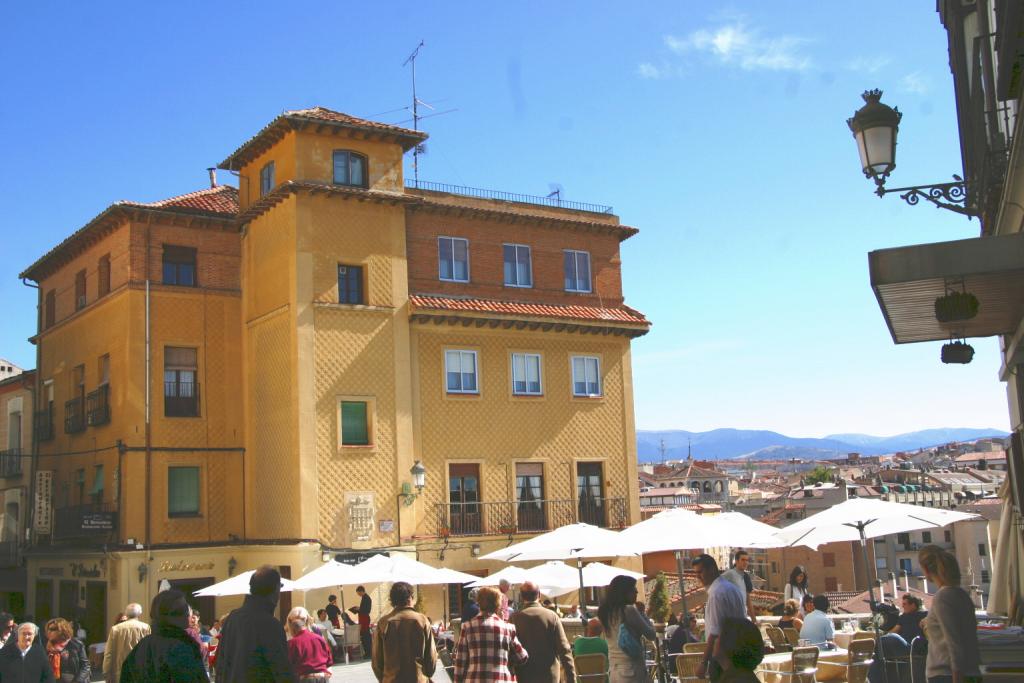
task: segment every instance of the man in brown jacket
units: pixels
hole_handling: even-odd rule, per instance
[[[131,650],[145,637],[151,634],[151,627],[138,619],[142,614],[142,606],[136,603],[126,605],[125,612],[128,619],[113,626],[110,631],[105,645],[103,657],[103,667],[104,680],[110,683],[119,683],[122,665]]]
[[[383,683],[428,683],[435,671],[438,657],[433,634],[429,620],[423,615],[412,609],[413,586],[405,582],[395,582],[391,588],[389,598],[393,610],[379,619],[372,646],[372,669],[377,679]]]
[[[529,654],[529,660],[517,669],[518,680],[534,683],[559,683],[559,660],[565,674],[565,682],[572,683],[575,679],[574,661],[561,621],[556,612],[546,608],[537,602],[539,595],[538,587],[529,580],[520,585],[520,598],[522,602],[520,609],[513,613],[510,620],[515,626],[520,641]]]

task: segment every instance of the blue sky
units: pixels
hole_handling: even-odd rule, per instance
[[[421,179],[541,195],[560,183],[566,199],[613,205],[623,222],[641,229],[622,249],[626,300],[653,319],[653,331],[633,346],[637,423],[640,428],[766,428],[801,437],[848,431],[888,435],[932,426],[1008,427],[1004,388],[997,378],[999,355],[995,339],[973,340],[978,355],[968,367],[943,366],[938,343],[894,346],[868,283],[867,251],[880,248],[977,236],[978,224],[957,215],[872,195],[845,123],[867,88],[884,88],[884,100],[904,111],[894,185],[940,182],[961,170],[945,37],[932,0],[872,0],[859,3],[751,2],[540,3],[329,3],[302,7],[276,3],[70,4],[22,3],[8,9],[0,33],[5,164],[0,165],[1,300],[0,355],[26,367],[34,364],[35,291],[20,285],[17,273],[116,199],[154,200],[204,187],[205,171],[282,111],[316,104],[397,124],[407,118],[411,76],[401,63],[422,38],[417,80],[421,99],[455,112],[421,122],[431,138],[421,164]]]

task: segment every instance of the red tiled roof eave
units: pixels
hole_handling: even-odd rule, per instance
[[[423,132],[355,117],[319,106],[310,108],[286,111],[276,117],[256,134],[240,146],[218,165],[219,169],[238,170],[242,164],[261,153],[291,130],[301,130],[311,125],[326,126],[339,130],[348,130],[383,136],[394,140],[407,150],[427,139],[428,135]]]
[[[237,190],[230,186],[218,186],[150,203],[123,201],[115,202],[43,255],[19,274],[19,278],[40,281],[56,268],[71,259],[80,250],[100,239],[125,221],[140,213],[150,216],[185,216],[213,221],[225,227],[234,228],[237,211]]]
[[[560,320],[616,327],[625,327],[642,334],[649,330],[651,323],[644,317],[631,309],[593,307],[589,306],[532,303],[468,298],[456,298],[415,294],[410,296],[410,303],[413,310],[431,313],[444,313],[456,315],[496,315],[504,318],[515,319],[523,318]]]

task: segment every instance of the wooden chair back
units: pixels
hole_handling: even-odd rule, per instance
[[[786,639],[793,648],[797,647],[799,643],[799,634],[796,629],[791,627],[787,627],[782,629]]]
[[[848,648],[847,679],[848,683],[866,683],[868,671],[874,659],[875,641],[870,638],[855,639],[850,644]]]
[[[706,650],[706,644],[698,642],[699,643],[688,643],[684,644],[683,649],[683,653],[698,653],[703,654]]]
[[[607,679],[608,671],[608,658],[602,653],[592,653],[588,654],[574,655],[574,662],[577,682],[584,683],[588,681],[592,683],[602,683]]]
[[[874,640],[876,636],[873,631],[857,630],[854,634],[852,640],[869,639]]]

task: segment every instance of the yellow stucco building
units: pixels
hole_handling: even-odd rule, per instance
[[[297,578],[329,558],[380,549],[413,554],[422,561],[481,574],[493,569],[475,557],[539,531],[580,520],[615,528],[639,520],[629,340],[648,331],[649,321],[623,302],[619,245],[637,230],[620,224],[609,208],[404,181],[402,156],[426,135],[317,108],[281,114],[220,164],[239,176],[239,189],[222,185],[152,204],[116,203],[22,273],[39,284],[37,421],[54,425],[50,438],[36,441],[27,610],[40,620],[52,614],[81,617],[94,641],[128,600],[146,602],[164,581],[190,591],[268,562]],[[201,602],[205,620],[238,604],[235,598]],[[439,590],[426,594],[434,618],[442,613]],[[422,491],[414,484],[413,465],[425,472]],[[317,607],[320,594],[296,597]]]

